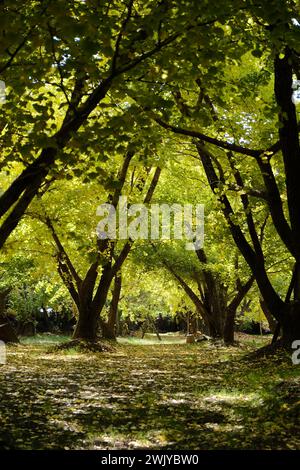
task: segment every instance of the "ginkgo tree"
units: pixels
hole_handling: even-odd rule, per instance
[[[204,247],[196,247],[191,251],[186,249],[186,244],[184,240],[154,240],[144,244],[144,252],[134,251],[133,255],[138,263],[154,270],[158,268],[168,272],[176,283],[181,287],[192,304],[202,322],[204,332],[214,338],[223,338],[227,344],[234,342],[235,316],[238,308],[254,283],[254,276],[248,272],[246,263],[242,263],[242,259],[231,240],[227,229],[222,222],[222,216],[217,205],[211,197],[208,185],[203,178],[203,171],[199,165],[195,165],[196,153],[191,150],[183,150],[180,142],[176,139],[168,143],[168,157],[153,202],[168,201],[171,208],[177,203],[186,204],[190,201],[205,205]],[[175,213],[173,213],[173,228],[176,222]],[[202,186],[202,192],[198,191],[199,182]],[[186,154],[183,162],[182,154]]]
[[[62,186],[59,184],[37,201],[27,215],[40,221],[47,228],[55,246],[55,253],[58,272],[69,292],[78,310],[78,319],[74,334],[74,339],[96,340],[99,322],[103,336],[111,339],[115,337],[115,326],[110,317],[107,322],[101,317],[101,313],[106,303],[109,291],[114,280],[117,287],[119,272],[131,249],[133,242],[130,238],[119,241],[107,237],[99,238],[96,234],[96,215],[97,201],[101,196],[105,198],[102,202],[106,202],[116,209],[119,203],[119,198],[122,194],[124,187],[130,188],[132,198],[140,198],[145,205],[149,203],[158,183],[161,170],[157,167],[146,166],[138,160],[134,165],[135,154],[131,151],[130,146],[124,156],[119,156],[118,160],[119,168],[115,161],[107,162],[107,178],[110,170],[110,191],[95,182],[75,185],[74,180],[65,183],[68,187],[62,202],[58,203],[58,198],[62,198]],[[72,219],[78,210],[83,211],[86,206],[86,213],[81,213],[80,218]],[[57,220],[59,207],[63,216],[63,220]],[[78,255],[78,248],[82,254],[82,260]],[[75,195],[74,200],[70,201],[71,196]]]
[[[6,102],[1,107],[1,141],[3,145],[3,159],[1,166],[4,171],[16,162],[22,163],[17,177],[4,186],[0,198],[0,215],[3,219],[0,229],[0,246],[1,248],[44,183],[55,178],[52,173],[60,161],[67,165],[79,154],[72,149],[78,148],[89,156],[91,148],[99,143],[99,131],[98,117],[104,107],[116,105],[113,98],[119,87],[124,92],[124,81],[139,80],[150,68],[158,80],[164,72],[162,65],[152,64],[153,56],[160,56],[160,64],[173,64],[174,55],[179,56],[188,50],[188,44],[206,33],[208,27],[215,29],[215,23],[219,16],[233,16],[229,5],[220,14],[212,5],[209,10],[201,2],[185,0],[166,2],[127,0],[98,2],[91,0],[84,2],[79,0],[73,1],[57,0],[52,2],[26,2],[26,8],[18,1],[16,5],[6,1],[1,2],[0,14],[3,25],[0,70],[0,78],[7,84]],[[118,133],[111,136],[118,143]],[[19,11],[11,23],[12,18],[19,6]]]
[[[180,184],[164,178],[164,203],[173,200],[175,183],[180,189],[180,201],[198,201],[205,177],[217,202],[212,210],[225,216],[227,228],[222,227],[222,244],[229,233],[255,278],[265,310],[275,319],[282,330],[284,342],[288,346],[300,335],[300,280],[299,223],[300,201],[298,178],[300,168],[299,109],[294,91],[300,78],[299,13],[298,2],[281,0],[247,2],[243,0],[179,1],[130,0],[108,1],[67,1],[12,3],[5,0],[0,3],[1,22],[0,77],[6,84],[6,98],[0,109],[1,148],[0,177],[0,245],[2,249],[11,233],[22,240],[27,218],[38,215],[54,241],[60,274],[83,312],[75,333],[79,337],[95,337],[96,318],[106,301],[110,286],[131,248],[129,240],[120,248],[120,243],[97,241],[90,234],[84,237],[85,217],[78,208],[84,206],[84,197],[78,197],[78,207],[73,207],[74,220],[67,223],[75,239],[62,240],[62,230],[55,216],[70,189],[82,194],[89,188],[99,188],[115,204],[125,184],[129,189],[139,171],[134,169],[133,162],[138,154],[147,175],[155,179],[140,184],[145,202],[149,202],[146,187],[151,191],[158,183],[160,156],[164,162],[180,159]],[[191,161],[202,166],[198,188],[190,191]],[[217,251],[216,239],[208,248],[207,260]],[[244,264],[239,261],[239,274],[246,281]],[[71,261],[70,250],[77,255],[78,270]],[[278,262],[282,273],[273,274],[271,266]],[[131,179],[122,179],[123,169],[131,170]],[[84,256],[78,256],[78,240]],[[206,192],[203,203],[211,200]],[[96,291],[97,276],[102,279]],[[171,151],[175,141],[176,153]],[[116,296],[119,289],[116,277]]]
[[[235,23],[227,19],[219,22],[219,46],[210,59],[204,51],[195,47],[195,53],[178,74],[166,76],[159,102],[151,104],[144,99],[146,83],[137,90],[131,89],[131,95],[139,107],[166,130],[192,139],[202,164],[211,189],[218,199],[232,236],[238,248],[250,267],[258,285],[265,304],[282,329],[283,341],[288,348],[300,336],[299,257],[299,215],[300,211],[299,174],[300,156],[298,106],[293,94],[299,78],[300,62],[299,39],[300,33],[299,12],[295,2],[276,1],[270,2],[261,1],[255,4],[249,3],[235,18]],[[291,256],[294,260],[294,266],[290,276],[290,282],[286,284],[286,293],[278,292],[267,271],[266,252],[259,231],[268,212],[275,230],[274,234],[279,247],[283,246],[287,257]],[[222,48],[225,44],[229,45],[227,51]],[[193,64],[192,74],[188,63]]]

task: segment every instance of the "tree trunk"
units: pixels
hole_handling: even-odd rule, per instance
[[[260,305],[263,312],[266,318],[270,329],[273,334],[274,334],[276,327],[277,323],[273,316],[271,314],[269,310],[266,305],[265,301],[261,298],[260,301]]]
[[[109,310],[108,318],[108,322],[101,322],[101,326],[102,334],[103,338],[112,340],[116,340],[116,330],[118,318],[118,306],[120,298],[121,290],[122,285],[121,274],[116,274],[114,281],[114,286],[112,294],[112,297]]]
[[[284,346],[288,349],[291,349],[293,341],[300,340],[300,301],[290,303],[287,307],[286,312],[281,322],[282,332],[282,338]]]
[[[8,288],[3,291],[0,292],[0,318],[3,317],[5,317],[5,313],[6,307],[7,298],[11,290],[11,288]]]
[[[1,317],[0,320],[0,340],[4,342],[5,343],[19,343],[19,340],[14,330],[10,324],[8,323],[1,323]]]
[[[233,309],[228,309],[226,312],[224,327],[223,332],[223,337],[225,344],[233,344],[234,342],[234,335],[235,317],[236,311]]]
[[[74,331],[73,338],[76,339],[81,339],[89,341],[95,341],[97,336],[98,328],[98,315],[94,310],[86,308],[81,308],[79,312],[78,320]]]
[[[105,304],[112,279],[110,266],[104,268],[98,287],[97,292],[93,299],[93,290],[95,283],[96,275],[89,280],[86,276],[85,285],[83,284],[78,296],[79,298],[77,309],[79,314],[73,337],[75,339],[82,339],[90,341],[95,341],[97,337],[99,322],[99,316]]]
[[[190,313],[188,310],[186,318],[186,323],[187,335],[191,334],[190,333]]]
[[[208,331],[208,335],[212,338],[217,339],[222,337],[222,333],[214,323],[210,322],[209,322],[207,326]]]
[[[35,323],[32,321],[27,321],[20,324],[19,325],[18,330],[17,328],[18,335],[23,336],[32,337],[36,335],[36,330]]]
[[[5,316],[5,310],[7,298],[8,295],[12,288],[8,288],[0,293],[0,341],[4,341],[6,343],[19,343],[19,340],[15,331],[11,324],[10,324]]]
[[[100,324],[101,328],[101,336],[105,339],[116,341],[115,323],[107,322],[102,321]]]
[[[159,331],[156,325],[154,320],[150,317],[148,317],[148,321],[151,326],[151,323],[154,330],[159,341],[162,341],[161,337],[159,333]]]

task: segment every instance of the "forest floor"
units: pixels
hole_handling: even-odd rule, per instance
[[[268,341],[264,338],[243,335],[239,336],[240,346],[227,348],[214,346],[207,342],[189,345],[183,344],[182,339],[166,335],[162,344],[150,336],[144,342],[132,339],[124,341],[111,352],[87,354],[71,350],[49,353],[49,344],[62,338],[39,337],[8,348],[6,365],[0,365],[0,449],[172,449],[176,450],[211,449],[300,449],[300,400],[299,396],[300,366],[293,365],[289,356],[285,352],[269,358],[243,360],[247,354]]]

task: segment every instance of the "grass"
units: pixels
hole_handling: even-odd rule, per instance
[[[160,334],[161,342],[155,334],[146,333],[143,339],[137,336],[118,337],[117,341],[121,344],[140,345],[170,344],[182,344],[186,342],[185,336],[175,333],[170,333]],[[21,343],[27,345],[46,344],[59,344],[70,340],[70,336],[57,335],[53,334],[39,334],[29,337],[21,337]]]
[[[187,341],[184,335],[174,333],[170,333],[160,334],[161,342],[158,338],[156,334],[147,333],[144,338],[136,337],[137,336],[119,337],[117,341],[121,344],[140,345],[138,346],[145,345],[153,345],[174,344],[183,344]]]
[[[70,336],[59,335],[55,334],[50,334],[46,333],[48,334],[38,334],[34,336],[25,337],[21,337],[21,341],[20,339],[21,344],[28,345],[46,345],[59,344],[69,340]]]
[[[299,414],[300,408],[299,395],[300,367],[292,365],[290,357],[283,353],[270,359],[262,358],[248,362],[241,359],[255,347],[246,335],[240,337],[240,347],[216,347],[207,342],[189,345],[182,344],[182,336],[165,335],[160,343],[151,335],[144,339],[130,338],[122,342],[113,352],[89,354],[71,350],[48,354],[49,342],[57,343],[66,339],[52,337],[31,339],[17,346],[8,346],[8,363],[0,368],[1,412],[0,447],[6,449],[197,449],[300,449]],[[266,339],[255,337],[255,342],[264,343]]]

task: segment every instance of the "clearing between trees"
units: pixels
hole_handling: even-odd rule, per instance
[[[239,346],[225,348],[209,342],[189,345],[184,344],[179,336],[163,335],[163,341],[159,342],[149,334],[144,340],[125,340],[106,353],[81,353],[74,349],[55,352],[44,339],[34,339],[19,345],[8,346],[7,364],[1,366],[0,386],[2,391],[0,417],[0,448],[8,449],[190,449],[298,449],[300,444],[300,428],[298,419],[300,408],[299,394],[300,368],[293,365],[290,356],[282,351],[267,358],[247,359],[250,352],[267,342],[264,337],[239,335]]]

